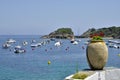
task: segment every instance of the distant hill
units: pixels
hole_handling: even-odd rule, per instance
[[[52,38],[65,39],[69,39],[73,37],[74,35],[74,34],[71,28],[61,28],[57,29],[57,30],[52,32],[48,35],[41,36],[44,38]]]
[[[81,35],[79,36],[82,38],[87,38],[92,34],[96,34],[102,32],[104,33],[104,37],[111,37],[115,38],[120,39],[120,27],[112,26],[113,27],[103,28],[97,29],[93,28],[89,29]]]

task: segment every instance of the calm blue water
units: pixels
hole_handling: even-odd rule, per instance
[[[55,41],[51,41],[50,43],[40,47],[34,49],[33,51],[31,47],[30,48],[30,43],[32,39],[34,39],[39,42],[40,41],[45,41],[42,39],[40,39],[40,36],[19,36],[2,36],[1,34],[0,39],[0,76],[0,80],[62,80],[67,76],[76,72],[77,67],[77,65],[79,70],[86,69],[88,69],[89,68],[86,60],[86,45],[84,45],[84,41],[85,43],[87,39],[81,39],[81,42],[77,45],[75,45],[71,44],[69,40],[61,40],[62,44],[63,43],[61,47],[58,48],[54,46]],[[118,55],[119,52],[120,54],[120,49],[109,48],[109,57],[108,62],[106,65],[106,66],[111,67],[119,67],[120,69],[120,58]],[[28,41],[29,44],[26,46],[22,46],[26,49],[26,53],[19,54],[15,54],[13,51],[14,46],[18,45],[22,45],[23,40],[24,41]],[[9,38],[15,39],[17,42],[14,44],[12,44],[11,52],[10,49],[4,49],[2,48],[2,44]],[[51,64],[49,66],[48,63],[49,59],[51,62]],[[81,49],[83,45],[85,49]],[[65,49],[68,48],[67,50]]]

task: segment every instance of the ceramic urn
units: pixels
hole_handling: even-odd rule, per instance
[[[86,51],[87,60],[90,68],[93,70],[102,70],[104,67],[107,61],[108,57],[108,49],[104,41],[102,40],[94,40],[96,41],[91,41],[88,45]]]

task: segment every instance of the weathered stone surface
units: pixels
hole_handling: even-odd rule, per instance
[[[91,73],[91,72],[94,73],[89,76],[83,80],[120,80],[120,69],[119,68],[114,68],[114,67],[106,67],[106,68],[104,68],[103,70],[89,70],[89,69],[88,70],[85,70],[85,71],[83,70],[82,72],[88,72],[88,73]],[[80,80],[80,79],[74,79],[72,77],[74,74],[71,75],[70,76],[68,76],[64,80]],[[80,71],[81,72],[81,71]]]

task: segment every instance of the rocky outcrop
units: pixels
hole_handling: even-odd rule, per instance
[[[120,34],[119,36],[120,32],[120,27],[113,26],[111,27],[105,28],[101,28],[97,29],[93,28],[89,29],[81,35],[79,36],[82,38],[86,38],[90,37],[91,34],[97,34],[101,32],[105,33],[104,34],[104,37],[112,37],[118,39],[120,39]]]
[[[70,39],[74,37],[74,34],[71,28],[60,28],[56,30],[57,31],[52,32],[48,35],[45,35],[41,37],[43,38],[51,38],[64,39]]]

